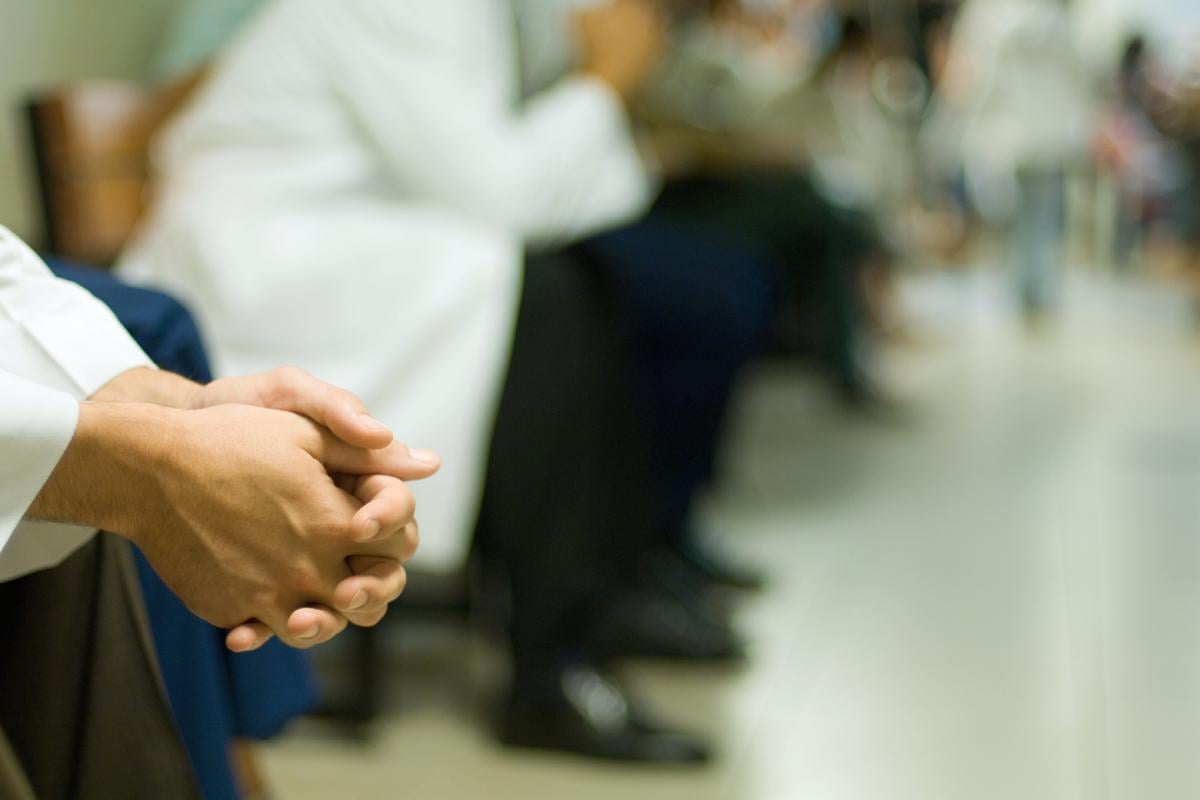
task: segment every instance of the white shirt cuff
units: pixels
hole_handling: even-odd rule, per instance
[[[79,405],[70,395],[0,372],[0,412],[3,416],[3,456],[0,460],[0,553],[49,477],[71,441],[78,421]]]

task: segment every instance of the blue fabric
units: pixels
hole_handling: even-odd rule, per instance
[[[692,502],[698,490],[712,478],[717,444],[734,386],[744,367],[767,349],[776,316],[777,268],[768,253],[714,232],[703,233],[671,221],[656,213],[639,222],[595,237],[583,245],[583,252],[605,275],[625,318],[635,360],[647,390],[641,395],[654,429],[652,438],[662,485],[662,525],[669,536],[686,536]]]
[[[305,655],[273,641],[254,653],[234,655],[224,647],[224,632],[195,617],[158,577],[142,555],[135,554],[149,618],[170,704],[205,798],[209,800],[236,800],[239,795],[227,751],[231,737],[267,738],[277,733],[288,720],[309,710],[317,702],[317,685]],[[162,367],[204,383],[211,379],[210,368],[198,330],[188,310],[177,301],[158,292],[127,286],[101,271],[50,260],[50,266],[59,276],[81,284],[109,307],[155,363]]]

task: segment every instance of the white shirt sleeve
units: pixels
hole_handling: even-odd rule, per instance
[[[334,81],[364,134],[371,139],[406,191],[460,209],[538,243],[569,241],[637,217],[645,210],[657,190],[643,163],[621,101],[607,85],[588,77],[571,76],[517,107],[514,22],[508,3],[464,0],[341,0],[337,3],[307,2],[307,7],[325,29],[325,53]]]
[[[4,549],[28,508],[48,478],[72,438],[78,418],[78,402],[68,394],[25,380],[0,370],[0,449],[3,453],[0,463],[0,553]]]
[[[77,285],[55,278],[38,257],[11,232],[0,226],[0,581],[59,562],[86,538],[68,526],[23,523],[22,518],[70,442],[78,419],[78,403],[116,376],[133,368],[152,364],[104,304]]]

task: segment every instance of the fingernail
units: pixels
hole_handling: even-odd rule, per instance
[[[354,596],[347,607],[347,610],[353,611],[361,608],[367,604],[369,598],[365,590],[360,589]]]
[[[415,460],[430,464],[438,463],[439,459],[438,455],[433,450],[411,448],[409,453]]]
[[[367,542],[373,540],[379,535],[381,528],[380,523],[374,519],[369,519],[364,526],[361,541]]]
[[[315,623],[302,633],[298,634],[297,638],[305,640],[310,640],[316,638],[319,633],[319,625]]]
[[[358,414],[358,420],[364,427],[374,431],[388,431],[387,427],[368,413],[363,412]]]

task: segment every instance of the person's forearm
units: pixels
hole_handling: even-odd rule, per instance
[[[106,403],[119,402],[146,403],[180,409],[194,408],[201,386],[194,382],[170,372],[143,367],[132,369],[115,377],[90,397],[93,401]]]
[[[149,508],[156,501],[166,474],[174,428],[170,419],[181,412],[151,404],[85,402],[80,404],[80,416],[75,433],[67,449],[26,515],[29,519],[85,525],[136,539]]]

